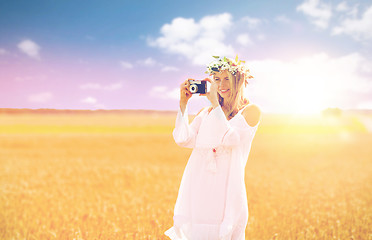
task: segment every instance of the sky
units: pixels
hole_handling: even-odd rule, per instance
[[[179,105],[179,85],[187,78],[204,79],[207,64],[213,61],[212,55],[225,56],[245,60],[254,78],[250,80],[246,92],[247,98],[268,113],[315,113],[329,107],[336,107],[344,109],[372,109],[372,0],[322,0],[276,1],[272,0],[190,1],[136,1],[116,0],[106,1],[56,0],[10,1],[0,0],[0,108],[13,108],[98,109],[130,109],[177,110]],[[210,103],[205,97],[195,95],[190,100],[189,109],[194,112]]]

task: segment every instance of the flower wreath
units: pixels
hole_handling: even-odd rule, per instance
[[[243,76],[246,84],[248,83],[247,79],[251,79],[254,76],[250,75],[250,71],[246,65],[245,66],[245,61],[239,60],[238,61],[238,56],[236,56],[235,60],[225,57],[222,58],[218,56],[212,56],[216,59],[214,61],[207,65],[207,71],[204,73],[211,75],[215,74],[215,72],[219,72],[224,70],[228,70],[231,74],[235,75],[238,71],[239,72],[244,75]]]

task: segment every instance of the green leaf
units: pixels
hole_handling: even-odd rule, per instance
[[[213,58],[219,59],[221,57],[217,56],[213,56]]]
[[[238,55],[237,53],[235,60],[235,62],[238,62]]]

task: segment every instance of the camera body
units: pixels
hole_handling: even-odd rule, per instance
[[[189,85],[190,83],[189,90],[192,94],[205,94],[207,91],[207,81],[205,80],[189,80]]]

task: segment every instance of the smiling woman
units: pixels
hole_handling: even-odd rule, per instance
[[[244,179],[245,167],[253,139],[260,121],[260,109],[255,105],[250,103],[244,96],[244,89],[251,75],[242,61],[216,57],[217,59],[209,65],[207,73],[213,76],[213,81],[206,79],[211,82],[210,91],[201,95],[207,97],[212,105],[201,110],[194,120],[189,125],[186,106],[193,93],[189,90],[190,84],[188,79],[180,85],[180,105],[173,134],[174,139],[177,144],[183,147],[194,148],[192,152],[182,178],[174,211],[174,225],[164,233],[173,240],[190,240],[203,239],[241,240],[245,239],[245,230],[248,219],[248,210]]]

